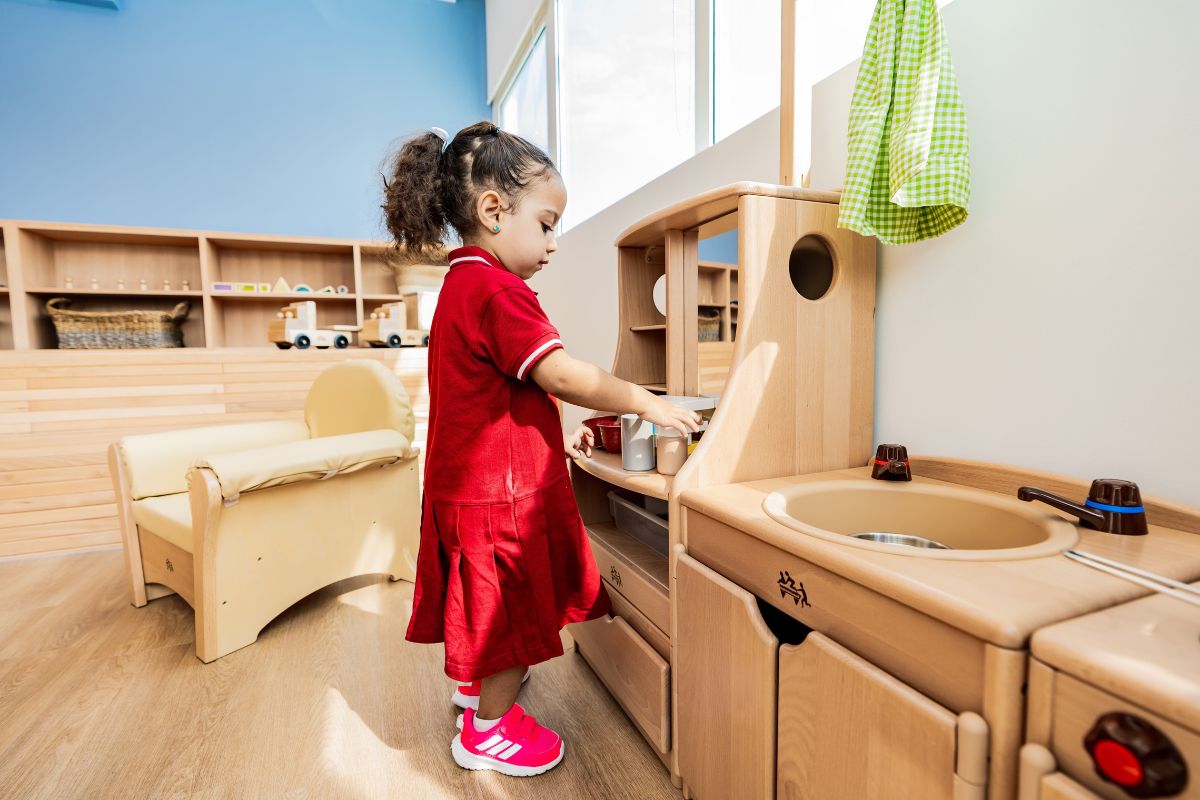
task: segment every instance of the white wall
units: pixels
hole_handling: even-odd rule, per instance
[[[559,250],[547,268],[530,282],[550,317],[561,333],[567,349],[572,355],[608,369],[612,367],[617,337],[617,251],[614,243],[618,235],[641,218],[681,200],[710,189],[741,180],[774,182],[778,179],[779,119],[777,108],[566,232],[559,240]],[[582,411],[569,406],[565,419],[573,425],[584,416]]]
[[[1200,26],[1200,6],[1179,0],[1148,3],[1131,0],[957,0],[942,11],[970,124],[973,170],[971,215],[965,225],[936,240],[903,247],[881,247],[877,324],[876,441],[904,441],[910,450],[1009,463],[1088,477],[1112,476],[1136,480],[1145,492],[1200,504],[1200,360],[1197,356],[1200,264],[1195,241],[1200,133],[1200,61],[1193,34]],[[841,186],[845,159],[845,127],[857,61],[814,87],[813,187]]]
[[[486,0],[485,6],[487,53],[487,98],[492,99],[507,67],[530,23],[541,4],[542,0]]]

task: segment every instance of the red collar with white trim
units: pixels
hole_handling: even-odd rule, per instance
[[[473,264],[482,264],[490,267],[507,271],[503,265],[493,254],[482,248],[475,246],[462,246],[451,251],[448,255],[448,262],[451,268],[458,266]]]

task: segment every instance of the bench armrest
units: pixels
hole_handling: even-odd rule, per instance
[[[392,428],[317,438],[208,456],[198,459],[193,466],[211,470],[219,483],[224,501],[228,504],[235,502],[241,493],[309,480],[321,480],[371,467],[378,467],[415,457],[416,452],[404,435]]]
[[[116,444],[128,475],[130,499],[135,500],[187,491],[187,473],[195,460],[206,453],[258,448],[288,442],[308,440],[309,432],[305,423],[297,420],[271,420],[259,422],[227,425],[208,426],[124,437]]]

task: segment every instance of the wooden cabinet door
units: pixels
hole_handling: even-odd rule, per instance
[[[764,623],[753,595],[686,555],[680,554],[676,571],[677,628],[676,633],[677,746],[680,775],[696,800],[753,800],[774,798],[775,783],[775,725],[777,640]]]
[[[825,800],[836,798],[860,800],[953,800],[955,779],[956,716],[923,695],[819,633],[813,632],[800,644],[779,648],[778,797],[782,800]]]

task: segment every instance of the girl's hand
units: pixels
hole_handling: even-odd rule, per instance
[[[686,436],[692,432],[698,430],[702,419],[698,413],[672,404],[658,396],[653,395],[649,408],[638,415],[643,420],[651,422],[661,427],[673,428]]]
[[[568,458],[591,457],[594,438],[592,431],[585,426],[581,425],[572,433],[564,437],[564,449]]]

